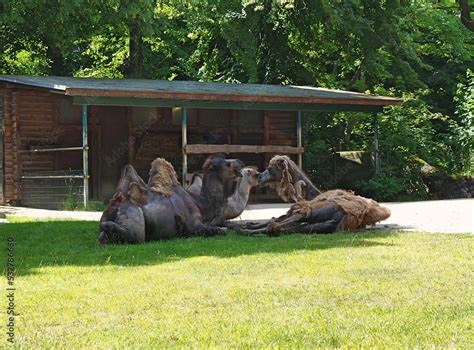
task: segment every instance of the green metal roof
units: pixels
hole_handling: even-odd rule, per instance
[[[339,90],[335,90],[304,86],[287,86],[256,84],[231,84],[211,82],[179,81],[121,79],[102,79],[86,78],[0,75],[0,81],[46,89],[74,97],[74,102],[78,104],[144,106],[175,106],[205,108],[267,109],[294,110],[325,110],[334,111],[343,110],[366,111],[379,111],[385,106],[401,103],[400,99]]]

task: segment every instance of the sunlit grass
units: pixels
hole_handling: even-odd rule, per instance
[[[469,235],[376,232],[324,235],[289,235],[275,238],[261,237],[242,237],[232,233],[224,237],[186,239],[137,245],[102,247],[96,242],[97,224],[93,222],[65,221],[36,222],[13,218],[15,224],[0,225],[0,237],[6,248],[7,237],[15,237],[16,280],[17,344],[22,347],[107,349],[120,348],[209,347],[328,347],[427,348],[438,347],[473,348],[473,323],[472,290],[474,238]],[[5,276],[6,249],[2,249],[1,265]]]

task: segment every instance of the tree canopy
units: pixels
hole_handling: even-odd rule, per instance
[[[211,0],[207,1],[95,0],[48,1],[40,0],[0,0],[2,10],[0,40],[3,49],[0,55],[0,73],[97,77],[167,79],[253,83],[307,85],[399,96],[404,98],[404,105],[386,109],[381,121],[382,156],[391,158],[391,166],[385,167],[384,176],[399,180],[404,193],[417,193],[419,187],[406,170],[422,160],[447,173],[472,173],[472,133],[474,45],[470,7],[467,1],[345,0]],[[370,115],[340,113],[335,115],[314,115],[307,118],[306,131],[318,133],[318,141],[307,141],[306,148],[312,152],[333,150],[369,148],[371,141]]]

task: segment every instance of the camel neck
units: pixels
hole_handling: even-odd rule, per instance
[[[306,186],[306,200],[310,200],[321,194],[321,192],[310,180],[301,170],[296,171],[292,168],[290,168],[290,173],[293,179],[294,184],[295,183],[300,180],[304,181]]]
[[[216,212],[223,210],[224,200],[224,184],[217,175],[213,174],[206,173],[203,178],[203,182],[201,190],[199,197],[200,206],[203,210],[205,214],[203,216],[204,221],[210,220]]]
[[[249,182],[247,178],[242,177],[239,182],[237,186],[237,188],[235,192],[231,197],[232,198],[236,197],[241,201],[246,203],[249,197],[249,195],[251,187]]]

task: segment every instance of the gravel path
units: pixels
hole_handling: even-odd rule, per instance
[[[408,231],[420,231],[433,233],[437,232],[452,233],[470,233],[474,234],[474,199],[458,199],[454,200],[428,201],[397,203],[384,203],[392,212],[391,218],[377,225],[376,228],[383,228]],[[92,221],[99,221],[101,214],[100,212],[70,211],[57,211],[51,210],[16,207],[0,206],[0,213],[16,216],[38,218],[69,219]],[[248,206],[248,207],[237,220],[265,220],[282,215],[286,212],[290,205],[286,204],[257,204]]]

